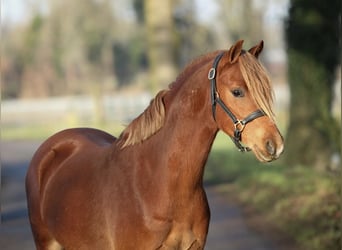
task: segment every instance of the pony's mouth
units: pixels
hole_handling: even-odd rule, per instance
[[[262,162],[270,162],[276,159],[276,157],[268,154],[264,154],[262,150],[256,145],[253,145],[253,147],[251,149],[255,155],[258,160]]]

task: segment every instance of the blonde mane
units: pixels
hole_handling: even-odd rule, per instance
[[[255,103],[261,108],[270,119],[275,120],[275,116],[272,108],[273,104],[274,95],[273,90],[271,86],[271,82],[266,70],[252,54],[248,53],[243,53],[239,58],[238,63],[239,61],[240,70],[247,86]]]
[[[122,148],[139,143],[145,140],[154,134],[164,125],[165,113],[165,109],[163,101],[163,97],[168,90],[161,90],[156,96],[142,114],[141,114],[130,123],[121,134],[118,142]]]

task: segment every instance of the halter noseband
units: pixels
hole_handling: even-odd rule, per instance
[[[233,122],[234,126],[234,137],[231,137],[234,143],[238,149],[242,152],[250,151],[249,147],[244,147],[241,143],[241,134],[247,123],[251,122],[255,119],[265,115],[265,113],[261,110],[257,110],[252,113],[242,120],[237,119],[235,115],[231,111],[220,98],[216,85],[217,66],[224,53],[225,52],[221,52],[214,60],[213,67],[209,70],[208,77],[209,81],[210,79],[211,87],[211,96],[212,112],[214,120],[216,121],[216,104],[219,104],[226,114],[230,117]]]

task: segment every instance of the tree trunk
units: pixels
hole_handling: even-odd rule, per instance
[[[340,132],[338,122],[333,116],[331,110],[333,95],[334,73],[340,59],[339,54],[340,49],[339,42],[339,23],[341,4],[341,0],[331,0],[329,4],[325,4],[320,0],[291,0],[291,6],[286,31],[288,47],[288,67],[289,81],[291,93],[290,120],[287,135],[285,149],[285,158],[287,162],[292,165],[305,165],[315,167],[321,170],[326,169],[330,164],[332,154],[338,152],[340,145]]]
[[[332,153],[337,151],[339,132],[336,120],[332,116],[330,110],[332,98],[332,91],[328,83],[329,79],[328,74],[322,65],[318,65],[306,56],[292,50],[289,54],[289,78],[291,93],[290,120],[286,141],[286,152],[285,157],[287,162],[292,165],[301,164],[315,167],[322,170],[329,166]]]
[[[148,49],[149,72],[150,78],[150,85],[149,87],[152,92],[156,92],[161,87],[165,87],[169,83],[173,81],[175,76],[175,71],[173,53],[173,36],[172,1],[168,0],[163,1],[159,0],[145,0],[144,2],[145,20],[147,29]]]

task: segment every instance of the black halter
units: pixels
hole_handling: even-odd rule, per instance
[[[237,148],[242,152],[250,151],[249,147],[244,147],[241,143],[241,134],[247,123],[251,122],[255,119],[265,115],[265,113],[261,110],[257,110],[252,113],[242,120],[237,119],[236,117],[220,98],[219,94],[216,87],[216,74],[218,64],[224,53],[222,52],[214,59],[213,67],[209,70],[208,77],[211,83],[211,96],[212,112],[215,122],[216,120],[216,104],[219,104],[228,116],[232,119],[234,126],[234,137],[231,137]]]

